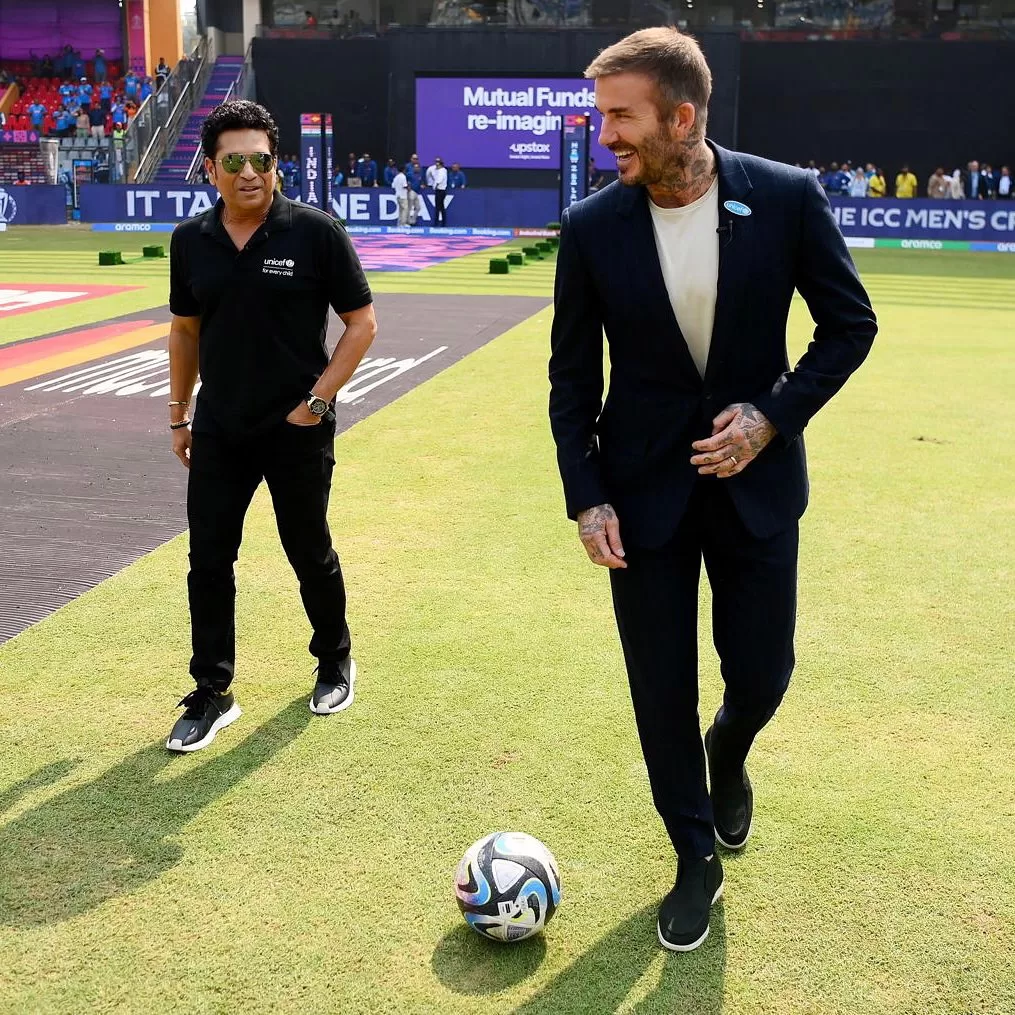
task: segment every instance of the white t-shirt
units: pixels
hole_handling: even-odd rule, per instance
[[[392,186],[397,199],[405,198],[408,188],[408,183],[407,178],[404,172],[400,171],[393,177]]]
[[[1012,179],[1010,175],[1008,176],[1002,176],[998,178],[998,193],[1002,195],[1009,195],[1012,191]]]
[[[650,209],[657,250],[664,280],[676,319],[700,375],[704,377],[713,328],[717,293],[719,251],[718,177],[707,192],[691,204],[675,208],[660,208],[649,199]]]

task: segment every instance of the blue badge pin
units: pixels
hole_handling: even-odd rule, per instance
[[[751,209],[743,203],[733,200],[728,200],[724,202],[723,207],[733,214],[744,217],[750,216],[752,213]]]

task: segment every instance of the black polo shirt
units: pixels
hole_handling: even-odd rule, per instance
[[[339,315],[370,305],[373,298],[357,256],[343,225],[323,212],[291,201],[276,192],[267,218],[242,251],[238,251],[221,223],[222,200],[202,215],[181,223],[172,234],[170,265],[170,310],[175,316],[201,316],[199,354],[201,385],[193,418],[194,431],[239,435],[262,432],[279,425],[306,396],[329,364],[326,341],[329,304]]]

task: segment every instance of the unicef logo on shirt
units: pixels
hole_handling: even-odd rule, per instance
[[[285,266],[288,268],[293,268],[295,264],[294,260],[290,258],[285,260]]]
[[[0,223],[5,224],[9,224],[13,222],[16,217],[17,211],[17,204],[11,194],[7,192],[4,188],[0,187]]]

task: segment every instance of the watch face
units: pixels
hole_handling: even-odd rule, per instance
[[[308,406],[313,414],[321,416],[327,411],[328,403],[322,398],[314,396],[308,402]]]

